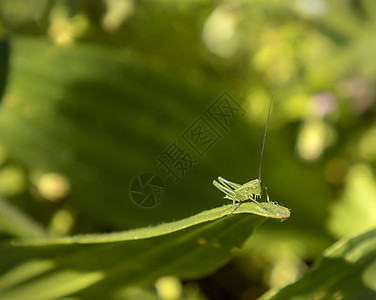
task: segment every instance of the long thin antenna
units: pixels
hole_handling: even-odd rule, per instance
[[[267,119],[264,135],[263,142],[262,146],[260,159],[259,172],[259,176],[258,178],[260,183],[261,181],[261,173],[262,161],[264,149],[266,137],[267,131],[270,115],[272,103],[276,86],[277,82],[277,80],[276,79],[274,86],[271,99],[270,102]]]

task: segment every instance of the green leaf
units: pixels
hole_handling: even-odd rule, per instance
[[[258,127],[247,122],[254,114],[235,121],[229,132],[221,132],[222,141],[212,147],[183,178],[177,185],[156,159],[174,140],[182,141],[181,134],[227,89],[240,105],[246,96],[238,91],[238,82],[247,85],[243,76],[240,81],[230,74],[222,80],[212,74],[209,67],[200,63],[185,64],[188,60],[181,58],[181,48],[188,49],[185,43],[172,43],[170,33],[167,37],[174,48],[159,60],[154,52],[150,55],[142,55],[132,47],[113,47],[97,43],[80,42],[68,47],[57,47],[44,38],[12,37],[11,62],[12,70],[0,115],[0,139],[7,151],[29,171],[34,185],[39,186],[33,174],[57,173],[67,178],[72,189],[65,202],[80,219],[73,227],[76,232],[98,232],[104,227],[115,231],[146,226],[188,217],[195,213],[224,203],[220,192],[214,187],[208,188],[208,182],[220,174],[235,182],[244,183],[257,176],[260,146],[265,121]],[[271,129],[263,169],[263,182],[267,184],[271,198],[286,204],[294,202],[294,211],[299,210],[304,213],[298,214],[287,226],[297,226],[304,234],[309,231],[316,235],[323,235],[325,214],[327,210],[325,183],[319,168],[309,168],[299,163],[291,153],[290,132],[285,131],[275,135]],[[160,176],[165,183],[166,196],[161,204],[150,210],[141,209],[133,203],[129,195],[129,184],[141,172],[151,172]],[[206,70],[202,86],[194,87],[187,83],[186,75],[195,70]],[[41,211],[36,208],[28,211],[35,219],[40,219]],[[300,182],[291,195],[291,189],[284,188],[293,182]],[[182,64],[169,60],[173,53],[177,53]],[[41,204],[23,200],[24,208]],[[45,210],[42,218],[47,221],[53,217]],[[278,155],[274,155],[268,149],[278,149]],[[143,31],[137,31],[135,37],[143,36]],[[299,201],[303,196],[307,201],[303,203]],[[265,111],[260,111],[264,121]],[[194,150],[185,145],[188,152]],[[319,199],[312,195],[324,195]],[[273,223],[268,223],[275,232]]]
[[[293,284],[283,288],[278,291],[271,291],[264,295],[261,299],[271,299],[275,300],[282,299],[339,299],[343,300],[364,299],[376,299],[376,228],[361,235],[341,240],[326,250],[322,258],[314,269],[306,273],[304,277]]]
[[[217,173],[216,169],[209,171],[206,161],[210,159],[210,154],[179,185],[173,183],[163,169],[159,167],[156,159],[181,133],[223,90],[217,90],[211,95],[206,95],[209,85],[200,96],[186,83],[186,79],[178,74],[174,64],[164,67],[130,49],[110,47],[93,43],[84,43],[65,48],[52,45],[46,39],[24,38],[15,38],[12,42],[11,64],[12,70],[0,113],[0,139],[9,153],[24,165],[32,174],[58,173],[68,178],[72,192],[66,202],[78,211],[85,211],[80,220],[89,223],[92,219],[97,225],[99,220],[108,228],[133,228],[189,216],[197,212],[223,203],[219,192],[213,187],[207,189],[207,185]],[[163,177],[168,195],[162,204],[152,210],[141,209],[133,203],[129,196],[129,185],[140,172],[158,173]],[[241,163],[240,153],[234,163]],[[232,143],[231,147],[243,148]],[[192,185],[196,193],[192,195]],[[212,160],[218,162],[215,156]],[[173,201],[178,198],[182,201]]]
[[[98,299],[114,296],[123,288],[149,282],[165,275],[176,275],[184,279],[206,276],[226,263],[231,257],[231,250],[235,247],[240,247],[256,227],[264,221],[265,217],[283,220],[290,216],[289,209],[269,203],[262,203],[266,210],[264,210],[254,203],[243,203],[232,216],[226,217],[231,210],[230,205],[212,209],[179,221],[162,224],[154,227],[137,229],[118,233],[76,236],[59,238],[23,239],[0,245],[0,296],[1,300],[18,299],[49,299],[72,295],[77,295],[91,300],[94,296]]]

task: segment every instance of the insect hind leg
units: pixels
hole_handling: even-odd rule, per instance
[[[213,180],[213,185],[221,191],[226,194],[226,196],[230,197],[230,199],[233,199],[235,196],[235,192],[228,187],[226,186],[221,184],[215,180]]]
[[[240,200],[236,198],[236,193],[225,184],[221,184],[215,180],[213,180],[213,185],[219,189],[221,191],[226,194],[224,198],[227,199],[231,200],[233,201],[233,205],[231,207],[232,209],[228,216],[233,214],[234,211],[239,207],[241,202]],[[220,180],[219,177],[218,179]]]
[[[241,187],[241,185],[227,180],[219,176],[218,179],[221,184],[229,187],[233,189],[237,189]]]

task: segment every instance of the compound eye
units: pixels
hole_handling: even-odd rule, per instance
[[[258,187],[259,183],[258,181],[257,181],[253,183],[253,188],[256,189]]]

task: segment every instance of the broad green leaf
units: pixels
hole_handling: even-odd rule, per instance
[[[224,91],[228,90],[240,105],[246,100],[246,94],[238,92],[239,83],[247,85],[247,79],[232,78],[232,74],[222,79],[210,72],[209,62],[193,62],[186,65],[186,59],[181,58],[181,51],[188,49],[185,43],[173,42],[169,33],[168,40],[174,47],[161,58],[141,53],[132,47],[113,47],[97,43],[79,42],[69,47],[57,47],[44,38],[12,37],[9,83],[0,108],[0,139],[9,153],[29,171],[31,176],[50,172],[64,175],[69,181],[71,192],[65,202],[80,218],[75,227],[76,232],[96,232],[104,228],[121,230],[185,218],[195,213],[223,203],[222,195],[215,187],[207,188],[218,174],[238,183],[244,183],[257,177],[260,147],[264,125],[258,127],[247,123],[246,119],[254,117],[255,113],[235,121],[229,132],[221,131],[221,140],[202,157],[194,157],[199,161],[177,185],[165,170],[159,166],[156,158],[192,124]],[[289,226],[295,222],[302,231],[322,232],[322,225],[326,205],[323,196],[318,200],[312,195],[325,193],[324,181],[315,180],[321,173],[318,168],[310,169],[299,163],[291,154],[290,133],[274,134],[270,130],[263,167],[263,182],[267,184],[273,202],[275,198],[287,205],[296,199],[306,198],[306,202],[296,201],[294,208],[306,213],[297,215]],[[129,196],[129,184],[141,172],[152,172],[161,176],[166,186],[166,196],[162,203],[153,209],[145,210],[135,205]],[[187,82],[187,74],[196,70],[205,70],[202,86],[196,87]],[[28,212],[39,221],[42,211],[36,209]],[[170,61],[171,52],[178,53],[180,63]],[[300,182],[291,194],[290,182]],[[259,109],[258,113],[264,121],[267,112]],[[135,32],[134,37],[144,36],[141,32]],[[43,219],[48,221],[52,217],[43,215]],[[273,149],[278,149],[278,155],[273,155]],[[194,151],[188,145],[186,151]],[[307,211],[307,203],[313,206]]]
[[[312,270],[307,272],[302,279],[293,284],[283,288],[278,291],[272,291],[264,295],[261,299],[285,300],[304,299],[336,299],[347,300],[362,299],[367,300],[376,299],[376,228],[361,235],[341,240],[326,250],[323,256],[316,266]]]
[[[230,216],[226,216],[231,210],[229,205],[202,212],[189,218],[152,227],[117,233],[54,238],[28,239],[15,240],[0,246],[0,296],[1,300],[18,299],[49,299],[72,295],[78,295],[90,299],[94,294],[97,299],[107,299],[126,287],[150,282],[164,275],[176,275],[185,279],[201,277],[209,274],[230,260],[232,248],[241,246],[255,228],[264,221],[265,217],[283,220],[289,217],[290,213],[287,208],[264,202],[265,211],[254,203],[244,203]]]

